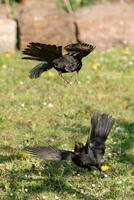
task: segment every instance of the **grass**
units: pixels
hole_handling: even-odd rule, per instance
[[[134,192],[133,180],[134,176],[134,100],[133,91],[134,93],[134,49],[128,49],[122,50],[112,49],[106,52],[95,52],[83,61],[84,65],[78,77],[79,81],[78,85],[74,83],[70,86],[66,87],[60,77],[53,70],[43,74],[41,78],[36,80],[30,80],[28,77],[28,72],[35,64],[30,61],[23,61],[20,54],[4,54],[0,56],[0,91],[1,95],[0,102],[0,127],[1,131],[0,138],[0,199],[5,200],[39,200],[45,199],[49,200],[56,199],[67,199],[74,200],[79,199],[90,200],[112,200],[116,199],[120,200],[125,199],[129,200],[133,198]],[[28,145],[32,146],[37,145],[50,145],[69,150],[73,149],[75,141],[80,141],[85,142],[89,131],[90,118],[95,110],[107,113],[112,114],[116,122],[107,141],[107,147],[105,157],[107,163],[110,167],[107,178],[101,179],[97,171],[93,170],[89,172],[74,165],[68,162],[47,162],[33,158],[25,158],[22,156],[23,148]],[[71,75],[66,75],[67,79],[71,79]]]

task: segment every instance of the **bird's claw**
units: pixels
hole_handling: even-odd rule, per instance
[[[103,172],[100,172],[100,177],[103,178],[107,178],[109,176]]]

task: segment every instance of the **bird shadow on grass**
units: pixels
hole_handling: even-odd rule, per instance
[[[115,131],[112,137],[113,137],[114,142],[115,140],[114,144],[111,145],[112,152],[116,153],[117,155],[117,160],[120,162],[132,164],[134,165],[134,158],[133,154],[134,144],[134,124],[133,122],[131,123],[127,121],[121,121],[117,122],[118,126]]]
[[[36,167],[31,166],[31,169],[26,169],[20,170],[13,172],[9,176],[9,181],[12,182],[13,187],[12,190],[15,198],[18,183],[23,181],[25,187],[24,191],[25,195],[25,199],[29,199],[29,197],[39,195],[44,192],[51,192],[55,195],[63,196],[70,195],[74,195],[78,198],[76,199],[93,200],[97,200],[97,198],[92,195],[83,192],[78,188],[74,186],[76,182],[81,180],[81,177],[77,175],[79,168],[71,163],[67,162],[68,161],[58,162],[49,162],[43,162],[41,163],[42,167],[39,171],[39,168],[35,166]],[[85,170],[81,170],[82,175],[83,175],[85,171],[85,175],[87,175],[87,170]],[[27,191],[27,193],[25,193],[25,188]],[[71,183],[74,182],[74,184]]]

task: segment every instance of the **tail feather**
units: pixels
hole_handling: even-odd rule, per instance
[[[69,151],[68,151],[57,149],[53,147],[49,146],[50,147],[26,147],[25,150],[26,151],[33,155],[35,157],[36,157],[47,160],[56,160],[54,161],[58,160],[56,161],[61,160],[72,160],[72,158],[73,152]]]
[[[39,64],[33,68],[30,72],[29,78],[30,76],[31,79],[35,78],[35,79],[39,77],[40,77],[40,76],[43,72],[47,71],[52,68],[48,63],[41,63]]]

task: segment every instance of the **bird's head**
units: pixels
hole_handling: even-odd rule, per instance
[[[84,146],[84,144],[83,143],[77,142],[76,144],[75,142],[74,152],[81,152],[83,150]]]

